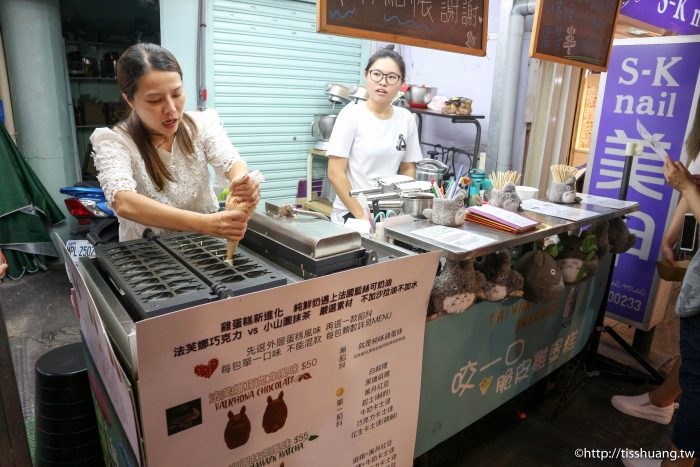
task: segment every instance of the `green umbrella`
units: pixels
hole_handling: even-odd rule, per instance
[[[65,219],[63,214],[43,186],[36,175],[24,159],[3,125],[0,124],[0,216],[0,246],[9,262],[8,276],[13,279],[19,279],[26,272],[35,272],[40,269],[45,269],[46,256],[58,256],[49,237],[49,230],[51,226]]]

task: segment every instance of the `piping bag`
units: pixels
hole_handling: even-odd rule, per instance
[[[255,210],[255,206],[249,207],[246,202],[239,203],[233,193],[229,193],[226,198],[225,209],[228,210],[232,210],[236,209],[245,211],[252,215]],[[227,250],[226,261],[232,261],[235,250],[237,248],[239,241],[227,240]],[[248,176],[259,183],[261,183],[265,180],[263,174],[258,170],[249,173]]]

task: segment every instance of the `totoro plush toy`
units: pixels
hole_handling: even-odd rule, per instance
[[[616,254],[623,253],[630,249],[636,243],[636,235],[631,234],[622,217],[616,217],[608,221],[608,240],[610,247],[610,251]]]
[[[465,221],[464,199],[465,195],[463,191],[459,190],[452,199],[435,198],[433,201],[433,207],[424,209],[423,214],[428,220],[435,224],[449,226],[461,226]]]
[[[541,250],[534,250],[523,255],[512,267],[524,277],[524,298],[528,301],[535,303],[546,303],[558,299],[562,296],[564,289],[564,285],[561,273],[554,259],[548,254]]]
[[[435,312],[440,313],[455,314],[464,312],[467,309],[476,301],[477,295],[482,288],[485,281],[483,274],[475,270],[473,260],[468,260],[457,262],[447,259],[442,271],[435,279],[431,295],[431,301]]]
[[[595,235],[590,234],[589,231],[583,231],[580,236],[576,233],[571,235],[567,233],[558,235],[559,243],[549,245],[546,250],[555,260],[562,274],[562,277],[565,284],[572,284],[577,283],[593,275],[598,267],[597,248],[597,243]]]
[[[590,234],[595,236],[597,243],[597,256],[599,260],[610,251],[610,246],[608,238],[608,222],[605,221],[592,224],[587,231]]]
[[[503,251],[496,253],[487,255],[482,262],[476,264],[477,270],[483,274],[485,278],[482,294],[479,298],[494,302],[503,300],[510,295],[521,295],[524,282],[523,276],[518,272],[511,269],[510,262],[511,257],[509,251]]]
[[[494,189],[491,194],[491,197],[488,204],[500,208],[513,212],[518,212],[521,201],[517,193],[515,184],[509,182],[504,185],[502,190],[498,190]]]
[[[228,422],[225,430],[224,437],[226,444],[229,449],[234,449],[243,445],[248,441],[251,430],[251,425],[246,413],[246,409],[243,405],[239,413],[234,415],[230,410],[228,413]]]
[[[568,177],[563,183],[559,182],[553,182],[547,192],[548,200],[553,202],[564,203],[576,203],[575,177]]]

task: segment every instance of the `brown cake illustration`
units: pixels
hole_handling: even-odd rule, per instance
[[[228,418],[229,418],[224,435],[225,442],[229,449],[234,449],[245,444],[249,438],[251,430],[251,424],[245,413],[246,409],[244,405],[238,414],[234,415],[230,410],[228,413]]]
[[[283,390],[279,394],[278,398],[273,400],[271,396],[268,396],[267,400],[268,404],[265,410],[262,423],[264,429],[266,433],[274,433],[283,427],[286,421],[288,410],[286,404],[283,399]]]

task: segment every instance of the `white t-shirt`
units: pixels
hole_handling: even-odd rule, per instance
[[[181,209],[204,213],[212,213],[218,211],[218,202],[211,186],[207,165],[211,164],[219,174],[224,175],[228,172],[236,161],[242,160],[237,150],[231,143],[221,123],[217,112],[213,109],[208,109],[202,112],[187,112],[195,121],[198,131],[193,141],[195,152],[190,155],[185,154],[177,144],[173,142],[172,153],[159,148],[158,154],[170,170],[176,182],[166,181],[163,190],[158,190],[148,173],[143,159],[135,143],[129,134],[118,128],[97,128],[90,138],[93,147],[93,156],[99,182],[105,194],[107,202],[111,206],[118,191],[131,191],[145,195],[161,203]],[[141,238],[146,226],[118,216],[119,224],[119,240],[123,241]],[[151,229],[157,234],[173,233],[173,231],[156,228]]]
[[[392,116],[385,120],[379,119],[367,108],[365,101],[355,104],[348,104],[339,114],[334,125],[326,153],[329,156],[349,158],[346,173],[352,189],[364,189],[376,187],[378,178],[396,175],[401,163],[417,162],[423,159],[418,138],[417,126],[414,115],[406,109],[394,106]],[[336,197],[333,207],[332,220],[337,223],[344,223],[343,217],[349,212],[340,197]]]

